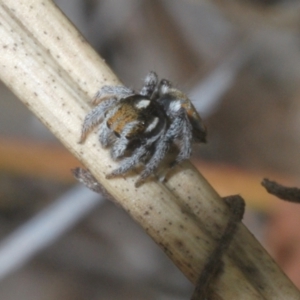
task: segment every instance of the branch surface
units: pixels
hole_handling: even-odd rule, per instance
[[[54,4],[48,0],[0,0],[0,78],[40,120],[44,123],[71,152],[83,162],[111,196],[139,223],[191,281],[196,283],[198,275],[210,254],[216,246],[217,241],[227,224],[230,212],[221,198],[190,162],[186,162],[175,168],[168,182],[164,184],[153,181],[148,182],[139,188],[135,188],[136,175],[110,180],[105,180],[105,175],[111,172],[117,165],[110,159],[109,152],[100,147],[95,134],[91,134],[83,145],[78,143],[83,119],[90,108],[90,99],[101,86],[106,84],[111,85],[119,83],[117,78],[104,62],[88,44]],[[219,299],[300,299],[298,291],[247,229],[241,225],[224,260],[224,272],[214,287],[215,292]]]

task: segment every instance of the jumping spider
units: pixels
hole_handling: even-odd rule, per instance
[[[124,86],[103,86],[94,97],[93,104],[97,106],[87,114],[83,123],[80,142],[84,141],[89,131],[99,124],[98,134],[100,143],[104,147],[111,147],[110,153],[113,160],[123,159],[118,168],[106,177],[111,178],[125,173],[132,169],[141,162],[145,165],[135,186],[139,186],[149,175],[153,174],[172,146],[177,145],[179,151],[176,159],[171,162],[170,168],[191,156],[192,142],[206,142],[206,129],[200,117],[188,97],[183,93],[172,86],[171,82],[165,79],[159,81],[156,72],[150,72],[146,77],[142,88],[137,94],[131,89]]]

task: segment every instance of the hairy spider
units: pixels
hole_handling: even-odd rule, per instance
[[[122,159],[120,166],[106,177],[111,178],[129,171],[141,162],[145,165],[136,183],[136,187],[155,171],[168,152],[171,146],[176,145],[179,151],[175,160],[170,164],[170,168],[191,156],[192,142],[206,142],[206,129],[200,117],[188,97],[176,88],[166,79],[159,80],[156,72],[151,72],[146,76],[142,89],[137,93],[124,86],[103,86],[94,97],[93,104],[97,106],[87,114],[83,123],[80,142],[84,141],[89,131],[99,124],[98,134],[100,143],[104,147],[111,147],[110,153],[113,160]]]

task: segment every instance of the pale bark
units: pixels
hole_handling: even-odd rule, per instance
[[[216,245],[216,239],[220,237],[228,221],[230,214],[228,209],[220,197],[189,161],[176,168],[166,184],[150,181],[138,188],[133,187],[137,176],[107,180],[104,176],[117,166],[111,159],[108,151],[101,148],[94,133],[89,136],[84,144],[78,144],[83,119],[89,109],[90,99],[103,84],[117,84],[118,80],[104,62],[80,35],[72,25],[50,0],[0,0],[0,75],[2,80],[20,99],[57,137],[68,149],[86,165],[97,179],[114,198],[145,230],[163,249],[188,278],[195,283],[203,265]],[[215,287],[215,293],[222,299],[300,299],[298,291],[247,229],[242,224],[225,259],[224,272]]]

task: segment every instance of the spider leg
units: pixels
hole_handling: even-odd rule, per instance
[[[107,147],[111,144],[112,140],[111,138],[112,134],[112,133],[111,129],[107,126],[106,122],[102,122],[99,127],[98,132],[98,137],[100,142],[103,147]]]
[[[113,96],[119,99],[127,97],[134,94],[134,91],[131,89],[121,85],[114,86],[110,86],[106,85],[108,86],[103,86],[94,96],[92,101],[93,105],[95,105],[99,103],[105,98]]]
[[[171,169],[172,168],[184,160],[189,159],[191,155],[192,149],[191,145],[192,145],[193,136],[192,131],[192,127],[190,123],[186,114],[187,113],[182,112],[181,118],[183,118],[181,130],[181,134],[180,151],[175,161],[173,161],[170,165]]]
[[[82,126],[81,135],[79,142],[80,143],[82,143],[85,139],[89,131],[93,129],[95,126],[99,124],[104,117],[105,112],[118,101],[116,98],[110,98],[106,100],[105,100],[96,106],[91,112],[87,114],[85,118]]]
[[[136,186],[140,185],[146,178],[153,174],[155,170],[158,166],[161,161],[165,158],[165,156],[174,140],[180,136],[185,122],[185,116],[184,109],[181,108],[177,113],[177,117],[173,121],[166,133],[161,139],[157,141],[156,148],[153,155],[142,172],[139,178],[136,183]]]
[[[163,138],[161,140],[157,142],[156,150],[155,150],[153,155],[149,161],[146,165],[144,170],[141,173],[136,183],[136,187],[140,186],[145,180],[148,177],[152,174],[153,174],[155,170],[158,166],[160,162],[164,159],[165,155],[169,149],[171,142]]]
[[[147,154],[148,150],[147,146],[143,145],[136,149],[135,149],[130,157],[126,158],[123,160],[118,168],[112,171],[113,172],[109,174],[105,177],[108,179],[112,178],[125,173],[134,168],[140,161],[143,156]]]
[[[112,178],[125,173],[134,168],[141,160],[144,156],[148,156],[151,152],[152,153],[150,149],[153,144],[157,141],[161,133],[161,131],[165,131],[165,126],[163,126],[160,132],[156,134],[156,135],[149,139],[148,139],[133,151],[131,156],[126,158],[121,162],[120,166],[111,173],[111,174],[107,175],[107,178]]]
[[[125,156],[124,155],[129,143],[129,140],[124,136],[123,136],[119,138],[115,141],[115,143],[111,149],[111,156],[113,160],[115,160],[123,156]]]
[[[158,77],[156,73],[154,72],[149,72],[145,78],[144,82],[144,86],[142,88],[140,92],[140,95],[151,98],[151,97],[154,92],[158,81]]]

